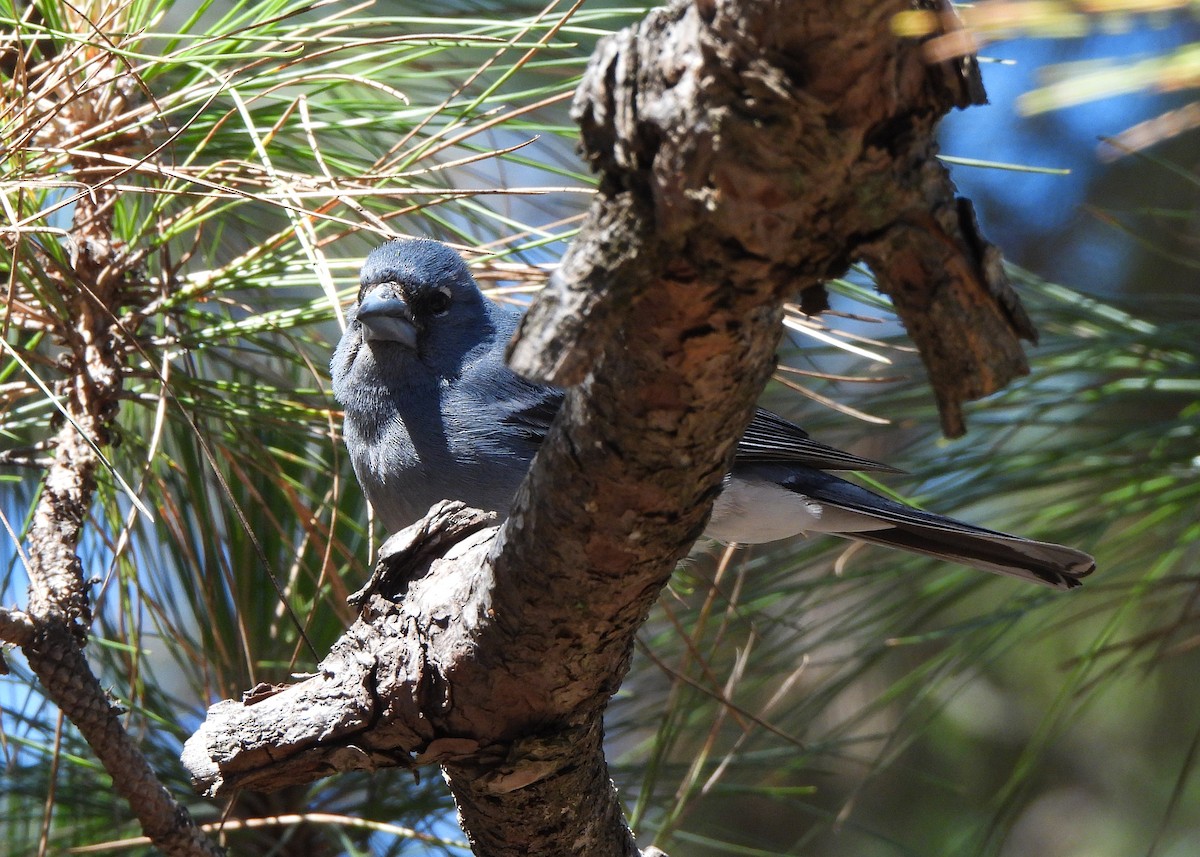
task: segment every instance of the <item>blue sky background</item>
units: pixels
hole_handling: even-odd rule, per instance
[[[982,55],[1012,63],[985,62],[982,72],[991,104],[953,113],[943,123],[942,148],[947,155],[1071,170],[1067,176],[954,166],[953,176],[961,192],[975,202],[985,235],[1003,249],[1008,259],[1046,278],[1100,297],[1130,296],[1134,291],[1178,291],[1195,282],[1195,272],[1161,258],[1148,258],[1138,241],[1080,208],[1086,204],[1117,213],[1147,206],[1195,209],[1198,189],[1143,157],[1128,157],[1110,165],[1099,158],[1100,137],[1115,135],[1131,126],[1194,99],[1194,93],[1138,93],[1099,100],[1042,115],[1022,117],[1015,106],[1020,95],[1040,85],[1046,65],[1107,57],[1129,60],[1162,53],[1200,37],[1197,22],[1180,16],[1159,27],[1151,18],[1139,19],[1126,33],[1098,33],[1075,40],[1022,39],[988,46]],[[1148,153],[1194,170],[1200,166],[1194,133],[1154,146]],[[1197,231],[1194,221],[1164,235],[1158,222],[1155,237],[1178,251],[1190,240],[1194,243]]]

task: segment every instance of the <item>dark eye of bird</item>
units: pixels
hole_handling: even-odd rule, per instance
[[[435,315],[441,315],[448,311],[451,303],[451,293],[445,288],[433,291],[427,298],[427,305],[430,312]]]

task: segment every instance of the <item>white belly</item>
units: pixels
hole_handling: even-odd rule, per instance
[[[776,540],[807,532],[846,533],[885,529],[892,525],[871,516],[822,503],[766,480],[729,479],[716,501],[705,535],[725,543],[757,544]]]

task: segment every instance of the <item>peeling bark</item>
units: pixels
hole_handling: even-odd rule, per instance
[[[503,527],[492,531],[461,508],[445,506],[395,540],[360,602],[362,615],[312,679],[244,702],[220,702],[186,748],[185,763],[210,794],[236,787],[272,788],[347,769],[441,763],[477,854],[630,854],[635,850],[599,751],[604,708],[629,668],[633,638],[675,566],[702,530],[735,444],[772,366],[783,300],[839,274],[852,259],[869,258],[923,350],[948,431],[960,430],[962,398],[989,391],[1025,369],[1016,338],[1033,332],[936,156],[933,128],[948,108],[980,98],[971,66],[928,67],[917,44],[896,39],[889,20],[908,3],[679,2],[601,44],[577,93],[574,110],[601,187],[586,222],[552,283],[531,308],[509,353],[514,369],[573,388]],[[445,527],[457,532],[430,551],[425,540]]]

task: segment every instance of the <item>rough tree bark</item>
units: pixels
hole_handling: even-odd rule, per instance
[[[606,771],[601,745],[603,709],[628,669],[634,635],[677,563],[701,531],[738,435],[771,368],[783,301],[840,273],[852,259],[868,259],[922,349],[950,432],[961,431],[960,403],[1025,371],[1017,337],[1033,334],[994,259],[936,157],[933,130],[939,117],[980,91],[970,67],[931,67],[922,61],[918,44],[897,39],[889,23],[906,2],[705,2],[675,3],[600,45],[574,102],[587,156],[600,175],[600,189],[586,224],[549,288],[532,307],[510,352],[513,366],[535,377],[574,387],[506,522],[498,528],[462,507],[446,506],[385,545],[379,576],[361,599],[362,616],[310,680],[217,704],[184,753],[198,785],[213,794],[237,787],[271,788],[354,768],[441,763],[458,804],[464,828],[480,855],[638,853]]]

